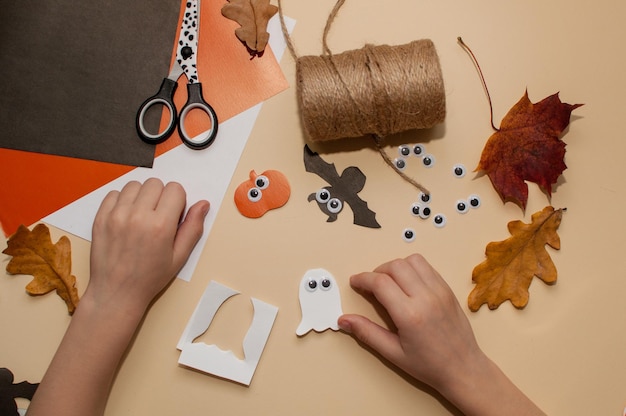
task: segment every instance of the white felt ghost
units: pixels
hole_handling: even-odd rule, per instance
[[[321,332],[327,329],[331,329],[335,331],[339,329],[337,322],[339,317],[343,314],[342,309],[339,289],[335,279],[329,272],[323,269],[313,269],[307,271],[301,280],[299,290],[299,297],[302,314],[302,319],[296,331],[297,336],[303,336],[312,329],[317,332]]]

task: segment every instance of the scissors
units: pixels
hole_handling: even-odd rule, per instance
[[[141,139],[148,143],[155,144],[159,143],[169,138],[177,126],[182,141],[189,147],[193,149],[204,149],[212,144],[217,134],[218,128],[217,116],[214,110],[204,99],[202,93],[202,86],[198,79],[197,64],[198,40],[200,5],[200,0],[184,0],[186,5],[177,45],[176,57],[169,74],[163,81],[157,94],[147,99],[139,108],[136,119],[136,128]],[[164,106],[169,112],[169,121],[164,131],[155,134],[148,132],[144,124],[144,118],[149,108],[156,105]],[[211,128],[193,139],[188,133],[185,123],[188,113],[194,109],[200,109],[208,115],[211,123]],[[184,72],[188,80],[187,88],[188,98],[179,115],[173,101],[174,93],[177,87],[177,81]]]

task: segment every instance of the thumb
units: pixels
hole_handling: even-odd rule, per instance
[[[344,331],[354,336],[356,339],[370,347],[392,362],[398,362],[403,353],[399,340],[398,335],[360,315],[350,314],[344,314],[338,320],[338,325]]]
[[[181,268],[187,260],[193,249],[203,234],[204,224],[204,220],[209,211],[210,205],[208,201],[202,200],[191,206],[182,222],[179,226],[175,237],[173,251],[174,264],[177,271]]]

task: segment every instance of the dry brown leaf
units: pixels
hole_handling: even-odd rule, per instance
[[[486,248],[486,260],[474,268],[472,275],[472,279],[476,285],[468,297],[469,310],[476,311],[487,302],[489,309],[495,309],[506,300],[510,300],[515,307],[522,308],[527,305],[529,297],[528,289],[535,275],[548,284],[555,284],[557,277],[557,270],[544,245],[560,250],[560,238],[556,232],[561,222],[563,209],[556,210],[550,206],[532,215],[530,225],[519,221],[513,221],[508,224],[508,229],[511,235],[507,240],[489,243]]]
[[[241,27],[234,31],[239,40],[245,43],[252,55],[258,55],[263,52],[269,40],[269,34],[267,31],[267,25],[270,18],[277,12],[278,8],[270,4],[268,0],[228,0],[228,3],[222,7],[221,12],[223,16],[238,23]]]
[[[49,229],[45,224],[39,224],[31,231],[21,224],[16,233],[9,238],[7,247],[2,253],[12,256],[6,268],[7,272],[11,274],[24,274],[31,275],[35,278],[25,287],[28,294],[35,295],[42,295],[55,290],[60,297],[65,301],[70,315],[74,312],[79,300],[77,290],[75,286],[76,280],[75,276],[71,275],[71,245],[69,239],[63,235],[56,244],[52,244]]]

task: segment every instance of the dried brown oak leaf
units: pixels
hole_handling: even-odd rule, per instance
[[[238,39],[243,42],[251,52],[252,55],[258,55],[263,52],[269,40],[269,34],[267,31],[267,25],[269,20],[279,9],[275,6],[270,4],[268,0],[230,0],[222,7],[221,12],[223,16],[238,23],[241,27],[236,29],[235,33]]]
[[[532,215],[530,225],[519,221],[513,221],[508,224],[508,229],[511,234],[509,238],[503,241],[489,243],[486,248],[486,260],[474,268],[472,275],[472,280],[476,285],[469,296],[468,303],[470,310],[476,312],[485,302],[490,309],[495,309],[506,300],[510,300],[513,305],[518,308],[523,308],[527,305],[529,297],[528,289],[535,275],[549,285],[555,283],[557,278],[557,270],[545,247],[546,244],[556,250],[560,249],[560,238],[556,232],[561,222],[563,209],[556,210],[550,206]]]
[[[582,105],[562,103],[557,93],[550,96],[535,104],[529,101],[527,90],[523,97],[510,109],[501,122],[501,127],[488,140],[483,150],[477,170],[486,172],[496,190],[504,202],[511,201],[525,209],[528,196],[528,187],[525,181],[535,182],[550,197],[553,186],[566,167],[564,162],[565,144],[559,137],[569,124],[571,112]]]
[[[26,291],[31,295],[43,295],[55,290],[66,303],[69,314],[73,313],[79,301],[77,290],[75,286],[76,282],[75,276],[71,275],[71,245],[69,239],[63,235],[56,244],[52,243],[48,227],[44,224],[37,224],[31,232],[27,227],[21,225],[13,236],[9,238],[7,247],[2,253],[13,256],[6,267],[6,271],[11,274],[24,274],[31,275],[35,278],[26,286]]]

